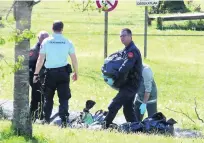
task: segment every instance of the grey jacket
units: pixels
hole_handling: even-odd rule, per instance
[[[151,69],[148,65],[143,65],[142,76],[143,77],[138,91],[136,99],[138,100],[136,101],[143,102],[145,92],[151,93],[150,94],[150,95],[149,99],[147,103],[155,103],[157,99],[157,87],[153,77],[153,73]]]

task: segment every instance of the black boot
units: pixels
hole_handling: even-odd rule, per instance
[[[61,121],[61,128],[66,128],[68,123],[68,116],[66,116],[62,118]]]

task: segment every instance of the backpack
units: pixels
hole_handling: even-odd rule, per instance
[[[123,75],[118,77],[118,79],[116,79],[116,74],[118,74],[119,69],[122,65],[124,63],[125,59],[123,59],[122,54],[121,52],[117,52],[112,54],[106,58],[103,65],[101,69],[101,71],[103,75],[104,80],[108,85],[108,81],[107,78],[112,78],[114,81],[113,85],[111,85],[114,89],[118,89],[119,88],[127,82],[127,77],[129,72],[128,72]]]
[[[173,119],[166,120],[166,117],[160,112],[154,114],[150,117],[146,118],[141,122],[125,123],[119,126],[118,130],[121,132],[132,133],[138,132],[149,133],[155,133],[166,134],[173,135],[174,129],[173,125],[178,122]]]
[[[103,122],[108,112],[107,111],[99,110],[97,112],[96,110],[94,117],[93,115],[94,122],[100,123]]]
[[[80,114],[81,118],[81,123],[83,123],[89,125],[93,123],[94,121],[92,114],[88,112],[81,112],[81,116]]]

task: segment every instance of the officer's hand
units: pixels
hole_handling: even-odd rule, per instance
[[[79,78],[78,77],[77,73],[73,72],[75,73],[72,75],[72,80],[75,81]]]
[[[33,83],[37,83],[37,82],[39,78],[39,76],[34,76],[33,79]]]
[[[139,110],[140,108],[140,114],[144,115],[143,114],[145,113],[146,109],[146,105],[147,104],[143,103],[141,104]]]

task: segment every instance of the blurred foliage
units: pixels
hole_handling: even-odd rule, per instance
[[[21,33],[20,30],[16,29],[18,30],[15,30],[13,31],[8,39],[9,42],[13,42],[13,41],[17,43],[18,43],[24,40],[25,39],[30,39],[35,38],[35,33],[34,33],[31,31],[27,29],[25,30]]]
[[[95,11],[95,10],[99,12],[106,11],[108,9],[107,5],[108,5],[106,1],[104,0],[102,0],[102,4],[101,8],[96,8],[95,4],[96,2],[92,0],[84,0],[80,1],[76,0],[68,0],[68,1],[71,5],[72,9],[75,11],[79,11],[83,12],[87,11],[85,12]]]
[[[154,6],[150,8],[149,13],[151,14],[172,13],[178,13],[195,12],[200,12],[201,10],[200,4],[198,2],[197,4],[192,0],[188,0],[187,2],[181,1],[171,1],[161,0],[157,6]]]
[[[1,70],[0,75],[0,80],[2,80],[6,77],[5,76],[13,73],[19,71],[17,70],[21,70],[23,68],[23,64],[24,60],[25,59],[23,55],[19,55],[16,62],[14,63],[7,59],[8,58],[2,57],[0,60],[0,72]],[[12,70],[9,72],[4,72],[3,68],[4,69],[5,68],[9,68]],[[14,62],[14,59],[13,60]]]

